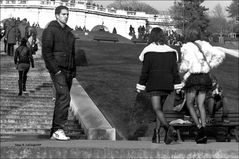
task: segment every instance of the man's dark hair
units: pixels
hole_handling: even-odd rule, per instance
[[[61,5],[61,6],[56,7],[55,11],[55,15],[59,14],[58,15],[62,12],[60,11],[64,9],[68,11],[69,10],[68,7],[64,6]]]

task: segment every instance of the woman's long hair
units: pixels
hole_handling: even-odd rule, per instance
[[[28,40],[26,38],[22,38],[21,41],[20,46],[27,46],[27,44]]]
[[[157,27],[156,27],[152,29],[150,34],[149,37],[148,44],[150,44],[154,42],[155,43],[158,45],[162,45],[166,43],[166,41],[165,34],[161,28]]]
[[[193,42],[197,40],[201,40],[208,41],[208,39],[205,34],[197,24],[193,24],[189,26],[185,29],[185,35],[184,42]]]

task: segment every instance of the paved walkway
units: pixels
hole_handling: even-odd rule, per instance
[[[39,157],[48,159],[49,158],[79,158],[96,159],[98,158],[103,159],[110,158],[125,159],[129,158],[133,159],[143,159],[176,158],[186,158],[190,159],[195,158],[200,159],[205,158],[236,159],[239,157],[238,150],[239,150],[238,143],[233,142],[229,143],[225,142],[223,143],[209,142],[208,144],[202,145],[191,142],[177,143],[172,145],[158,144],[154,144],[148,141],[117,141],[95,140],[73,140],[64,142],[60,141],[50,140],[43,140],[39,141],[17,141],[7,142],[1,143],[1,157],[10,157],[14,158],[14,156],[18,158],[37,158]]]

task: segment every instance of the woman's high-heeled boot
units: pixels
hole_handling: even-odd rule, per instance
[[[22,94],[22,81],[18,80],[19,91],[18,96],[21,96]]]
[[[198,128],[198,133],[195,139],[196,143],[199,144],[206,144],[207,142],[207,135],[205,133],[204,127],[200,127],[202,128]]]
[[[154,131],[152,139],[152,143],[160,143],[160,129],[154,129]]]

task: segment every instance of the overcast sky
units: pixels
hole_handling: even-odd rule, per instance
[[[142,2],[146,3],[150,5],[154,8],[158,10],[168,10],[173,4],[174,0],[139,0]],[[231,4],[232,0],[205,0],[203,4],[204,6],[205,4],[205,7],[209,8],[209,12],[213,12],[212,11],[218,3],[219,4],[220,4],[222,8],[223,9],[224,9],[225,14],[227,14],[225,10],[227,6],[229,6]],[[106,6],[114,1],[112,0],[95,0],[96,3],[101,4],[104,6]]]

